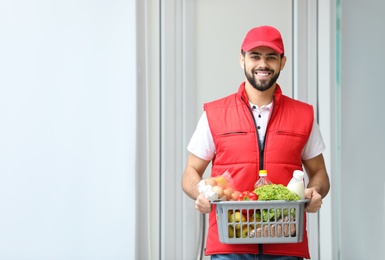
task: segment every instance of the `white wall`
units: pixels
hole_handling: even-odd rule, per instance
[[[81,0],[51,1],[2,1],[0,3],[0,223],[0,259],[12,260],[55,259],[135,259],[135,217],[134,213],[135,197],[135,141],[136,129],[130,126],[135,123],[136,70],[135,65],[135,2],[129,0],[103,1]]]
[[[340,205],[341,209],[340,220],[341,249],[340,253],[341,259],[348,260],[375,259],[384,259],[385,251],[385,191],[384,154],[385,141],[384,132],[385,124],[383,112],[385,108],[384,101],[385,91],[383,73],[385,65],[385,37],[383,26],[385,19],[383,12],[385,8],[385,2],[381,0],[372,0],[366,1],[350,0],[341,2],[341,30],[340,35],[341,43],[340,62],[341,129],[340,144],[341,142]]]

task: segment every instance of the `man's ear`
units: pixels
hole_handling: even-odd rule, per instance
[[[242,69],[245,69],[244,66],[245,57],[244,56],[241,52],[240,54],[240,65]]]
[[[280,71],[281,69],[282,71],[284,67],[287,59],[286,60],[286,56],[284,56],[281,61]]]

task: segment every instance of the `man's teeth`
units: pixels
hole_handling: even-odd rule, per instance
[[[269,74],[270,73],[257,72],[257,75],[262,76],[268,76]]]

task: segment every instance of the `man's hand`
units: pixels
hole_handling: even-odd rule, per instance
[[[210,213],[211,211],[211,205],[208,199],[202,194],[200,194],[197,198],[195,202],[195,207],[199,212],[204,213]]]
[[[306,212],[313,213],[317,212],[321,207],[322,203],[322,197],[315,189],[311,188],[307,188],[306,190],[305,188],[305,199],[310,199],[310,201],[306,204],[305,209]]]

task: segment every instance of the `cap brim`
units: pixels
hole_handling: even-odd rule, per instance
[[[246,52],[247,52],[253,49],[261,46],[265,46],[271,48],[280,54],[283,54],[283,50],[276,45],[271,43],[272,42],[255,42],[248,44],[242,47],[242,50]]]

